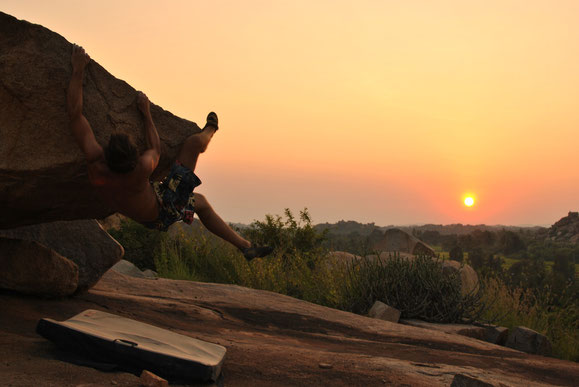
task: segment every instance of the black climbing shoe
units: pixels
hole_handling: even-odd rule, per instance
[[[205,126],[206,127],[212,127],[216,129],[214,130],[218,130],[218,118],[216,113],[214,112],[210,112],[207,117],[207,122]]]
[[[273,252],[273,248],[269,246],[255,246],[257,247],[242,248],[240,249],[245,258],[249,261],[250,261],[255,258],[261,257],[265,257]]]

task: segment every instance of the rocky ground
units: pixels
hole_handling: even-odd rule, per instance
[[[139,386],[138,376],[117,372],[107,373],[61,361],[67,355],[35,333],[36,322],[43,317],[64,320],[86,309],[97,309],[145,322],[186,335],[225,346],[227,350],[223,371],[223,386],[377,386],[390,385],[421,386],[450,386],[455,379],[455,385],[529,386],[536,385],[574,385],[579,378],[579,364],[526,354],[466,337],[373,319],[327,308],[273,293],[234,286],[181,281],[141,279],[129,277],[109,271],[93,289],[81,295],[63,299],[43,299],[19,295],[5,291],[0,293],[0,384],[10,386]],[[458,379],[471,384],[458,384]],[[489,384],[473,384],[476,380]]]

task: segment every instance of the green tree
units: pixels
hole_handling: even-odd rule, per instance
[[[502,230],[500,234],[499,241],[499,249],[505,254],[511,254],[523,251],[526,247],[523,241],[518,234],[512,231]]]
[[[133,263],[142,270],[149,269],[156,270],[154,261],[155,253],[161,244],[167,237],[164,233],[154,230],[149,229],[138,223],[130,219],[122,220],[121,227],[117,230],[110,230],[109,232],[123,247],[125,251],[124,259]]]
[[[249,228],[243,230],[243,234],[254,243],[272,246],[275,250],[274,254],[289,257],[296,254],[313,254],[323,252],[322,242],[326,239],[326,231],[320,233],[313,228],[311,224],[311,219],[306,207],[301,213],[298,221],[289,209],[285,209],[285,219],[278,215],[274,216],[270,215],[266,215],[265,221],[256,221],[251,224]]]
[[[449,258],[452,260],[463,263],[464,254],[463,250],[459,245],[455,245],[449,252]]]
[[[478,248],[474,248],[468,252],[469,256],[470,265],[476,270],[477,270],[481,269],[484,265],[485,264],[485,260],[484,253],[482,249],[477,247]]]

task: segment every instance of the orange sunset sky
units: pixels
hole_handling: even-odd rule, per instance
[[[308,207],[315,223],[353,220],[381,225],[430,223],[551,224],[579,206],[579,0],[398,1],[378,0],[156,1],[52,1],[0,0],[0,11],[42,25],[85,47],[89,54],[115,76],[146,92],[153,103],[202,125],[211,109],[219,114],[221,128],[195,171],[204,182],[200,189],[226,221],[246,223],[263,218],[266,213],[281,214],[286,206],[296,211]],[[462,203],[466,193],[474,194],[475,204],[469,209]]]

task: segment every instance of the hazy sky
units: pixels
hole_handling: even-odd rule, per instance
[[[108,71],[146,93],[153,102],[174,113],[203,125],[207,113],[214,109],[220,117],[220,129],[196,170],[204,183],[199,189],[227,221],[248,223],[267,214],[281,214],[286,206],[295,211],[308,207],[315,223],[353,220],[381,225],[428,223],[551,224],[579,205],[579,1],[488,0],[484,1],[305,0],[223,1],[53,1],[0,0],[0,10],[46,27],[79,44]],[[465,208],[463,198],[470,192],[476,199],[473,208]]]

